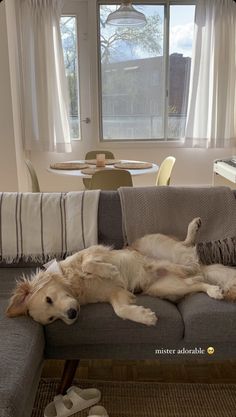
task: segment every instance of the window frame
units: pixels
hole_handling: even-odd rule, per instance
[[[99,142],[103,143],[116,144],[146,144],[149,142],[160,146],[171,147],[184,147],[185,138],[181,137],[177,139],[169,138],[167,134],[168,130],[168,116],[169,94],[169,39],[170,17],[170,7],[174,5],[196,5],[196,0],[159,0],[137,0],[133,1],[134,6],[139,4],[146,5],[160,5],[164,7],[164,28],[163,32],[164,36],[163,48],[164,66],[164,79],[165,85],[164,92],[165,90],[164,101],[164,138],[119,139],[104,139],[103,134],[103,124],[102,101],[102,82],[100,36],[100,6],[108,4],[119,4],[118,0],[97,0],[96,4],[97,40],[97,83],[98,105],[98,114]]]
[[[93,5],[85,0],[67,0],[62,9],[61,16],[72,16],[76,17],[77,45],[77,51],[78,63],[77,68],[78,74],[78,96],[79,118],[79,124],[80,138],[71,138],[71,141],[77,144],[82,143],[88,143],[93,134],[92,129],[94,129],[95,124],[95,120],[92,116],[92,98],[91,87],[92,83],[91,74],[91,57],[88,51],[90,44],[90,28],[88,23],[89,21],[89,13],[91,14],[90,6]]]
[[[78,17],[78,13],[74,11],[72,13],[68,12],[65,11],[65,8],[63,8],[60,18],[65,17],[71,17],[75,18],[76,36],[76,43],[77,63],[76,67],[77,73],[77,94],[78,114],[78,126],[79,136],[77,137],[70,137],[71,141],[81,141],[82,136],[81,129],[81,105],[80,84],[80,67],[79,46],[79,30]],[[68,90],[68,97],[70,100],[69,92]]]

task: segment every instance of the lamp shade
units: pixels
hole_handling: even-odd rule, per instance
[[[115,11],[110,13],[107,18],[106,23],[107,24],[117,26],[143,26],[147,23],[146,18],[144,14],[138,11],[132,6],[131,2],[122,2],[121,6]]]

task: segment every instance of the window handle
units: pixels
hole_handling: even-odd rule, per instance
[[[88,117],[84,118],[86,119],[82,119],[82,123],[83,122],[87,124],[89,124],[91,121],[92,120]]]

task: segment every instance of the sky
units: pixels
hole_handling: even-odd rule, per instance
[[[170,53],[176,52],[181,53],[185,56],[191,56],[192,43],[194,24],[194,14],[195,6],[191,5],[171,5],[170,8]],[[135,7],[142,12],[147,15],[152,14],[155,7],[155,9],[159,8],[159,14],[164,21],[163,6],[141,6],[136,5]]]
[[[170,25],[171,26],[170,39],[170,52],[176,52],[183,53],[184,56],[191,56],[192,44],[194,24],[194,12],[195,6],[190,6],[183,5],[179,6],[171,6],[172,9]]]
[[[172,5],[170,8],[170,53],[176,52],[191,57],[192,48],[192,44],[194,24],[194,14],[195,6],[191,5]],[[145,14],[146,16],[151,15],[154,13],[158,13],[162,21],[164,21],[164,7],[156,5],[136,5],[133,3],[134,7]],[[140,58],[144,57],[141,49],[137,47],[135,52],[136,58]]]

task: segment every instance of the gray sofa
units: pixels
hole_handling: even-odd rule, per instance
[[[28,264],[6,265],[2,263],[0,267],[0,398],[0,417],[29,417],[31,412],[39,380],[44,358],[63,359],[95,358],[124,359],[165,359],[169,360],[194,359],[210,360],[236,358],[236,305],[232,303],[210,299],[206,294],[197,294],[189,296],[176,305],[170,302],[147,296],[138,295],[137,303],[154,310],[159,318],[156,326],[151,328],[129,321],[123,321],[116,316],[110,306],[106,304],[95,304],[82,307],[79,318],[74,325],[68,326],[59,321],[49,325],[44,328],[27,317],[21,317],[13,319],[6,318],[4,314],[10,293],[17,279],[24,273],[29,275],[37,266]],[[99,204],[98,223],[99,242],[119,248],[123,247],[121,208],[118,192],[101,192]],[[208,346],[213,346],[215,350],[215,355],[208,355],[207,350]]]

